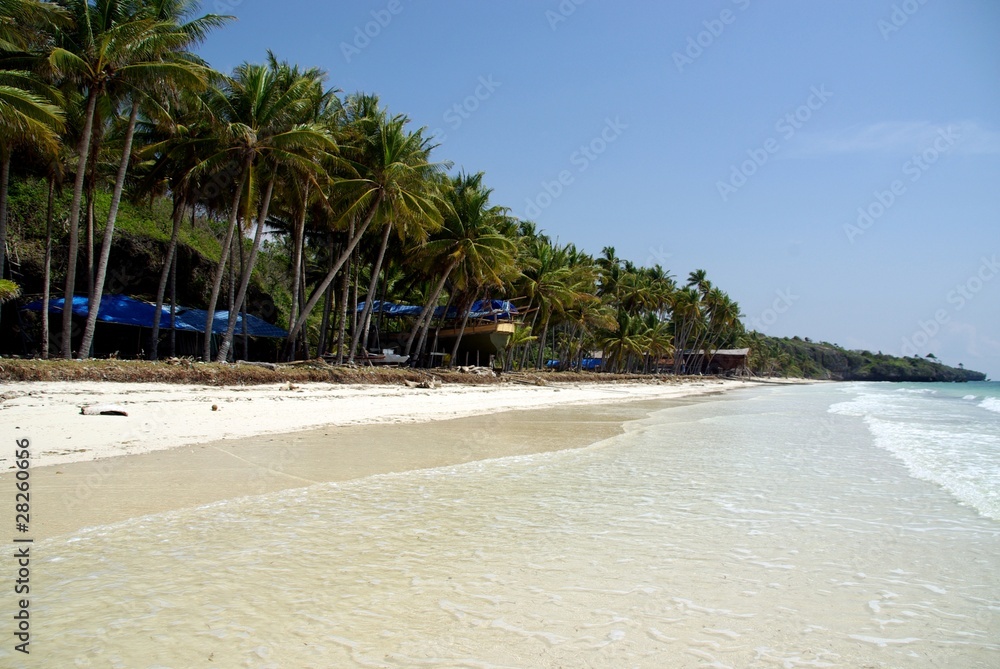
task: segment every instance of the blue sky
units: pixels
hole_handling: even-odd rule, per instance
[[[748,325],[775,336],[799,336],[895,354],[934,353],[945,361],[1000,375],[1000,3],[990,0],[848,0],[840,2],[725,0],[653,3],[564,0],[481,2],[391,0],[360,2],[219,0],[203,4],[204,11],[234,14],[240,21],[213,35],[200,51],[219,70],[262,59],[268,48],[285,60],[324,68],[337,89],[377,93],[393,113],[404,113],[438,135],[437,157],[467,171],[484,171],[496,201],[555,237],[597,255],[605,245],[639,264],[659,263],[680,279],[698,267],[740,302]]]

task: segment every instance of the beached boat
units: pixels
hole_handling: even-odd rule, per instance
[[[499,321],[467,325],[462,336],[457,360],[452,364],[486,364],[490,358],[503,350],[516,329],[516,324],[509,321]],[[441,348],[446,351],[450,351],[452,345],[462,331],[461,327],[454,327],[441,330],[438,336]]]

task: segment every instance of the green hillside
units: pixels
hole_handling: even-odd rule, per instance
[[[789,338],[778,338],[755,334],[751,356],[751,367],[755,373],[807,378],[855,381],[930,382],[952,382],[981,381],[987,379],[985,374],[958,367],[947,366],[933,358],[899,357],[866,351],[853,351],[825,342],[818,343],[797,337]]]

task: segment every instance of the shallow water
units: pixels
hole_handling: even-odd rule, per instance
[[[83,667],[993,667],[1000,665],[1000,524],[938,482],[919,477],[870,430],[872,408],[832,408],[882,390],[881,386],[853,384],[748,391],[659,413],[629,426],[628,433],[587,449],[503,459],[279,492],[148,517],[37,543],[32,666]],[[4,645],[0,660],[20,662]]]
[[[905,463],[912,475],[941,485],[958,499],[994,520],[1000,520],[1000,382],[982,382],[962,384],[855,384],[846,386],[841,391],[851,399],[833,405],[830,412],[862,417],[872,433],[876,445],[892,453]]]

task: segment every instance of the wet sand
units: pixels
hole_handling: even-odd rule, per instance
[[[425,423],[333,426],[311,430],[225,440],[146,453],[32,468],[32,535],[36,540],[145,515],[207,504],[226,499],[312,485],[316,483],[357,479],[373,475],[424,469],[485,459],[583,447],[623,432],[626,422],[647,417],[651,411],[705,400],[707,395],[691,397],[513,411]],[[13,473],[0,474],[0,489],[11,489]]]

